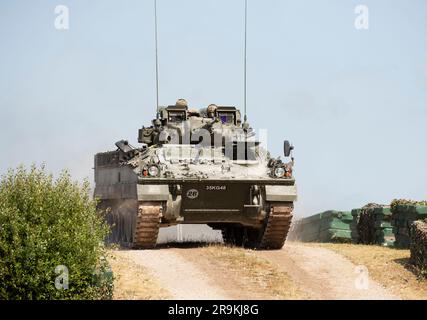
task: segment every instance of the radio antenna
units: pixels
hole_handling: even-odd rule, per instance
[[[157,14],[157,0],[154,0],[154,4],[155,32],[155,54],[156,66],[155,70],[156,74],[156,99],[157,115],[157,119],[159,116],[160,107],[159,104],[159,73],[158,54],[158,33]]]
[[[247,6],[247,0],[245,0],[245,9],[244,16],[245,14],[244,21],[244,121],[243,125],[244,129],[248,129],[249,128],[249,124],[247,122]]]

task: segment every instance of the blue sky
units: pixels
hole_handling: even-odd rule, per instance
[[[387,203],[395,197],[427,199],[427,2],[422,0],[369,0],[365,1],[321,0],[290,1],[280,0],[249,0],[248,71],[248,106],[250,123],[256,129],[268,129],[270,149],[273,155],[281,155],[283,138],[291,140],[295,145],[296,169],[300,198],[297,207],[297,215],[309,215],[325,209],[348,209],[372,202]],[[46,162],[49,170],[57,172],[62,168],[69,168],[76,179],[93,178],[93,153],[113,149],[115,141],[125,138],[136,144],[137,129],[152,120],[155,109],[153,1],[124,0],[58,1],[2,0],[0,4],[0,108],[1,129],[0,173],[21,163],[27,164]],[[177,98],[186,98],[193,107],[201,107],[212,103],[243,106],[243,0],[158,0],[160,77],[160,104],[173,104]],[[54,28],[54,8],[62,3],[70,9],[70,30],[61,32]],[[369,29],[364,31],[354,29],[355,5],[363,4],[369,7]]]

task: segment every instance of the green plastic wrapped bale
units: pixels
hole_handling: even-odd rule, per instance
[[[352,216],[350,212],[344,211],[329,210],[322,213],[320,213],[321,218],[322,220],[327,219],[336,219],[352,221]]]
[[[351,232],[350,225],[354,219],[351,212],[330,210],[302,219],[299,223],[299,233],[298,238],[302,241],[306,242],[331,241],[331,239],[340,238],[342,237],[346,239],[351,238]],[[346,236],[335,236],[334,232],[330,233],[329,230],[341,230],[346,231]]]
[[[365,244],[370,244],[391,245],[395,242],[394,238],[391,222],[392,213],[390,207],[371,203],[365,206],[361,209],[357,227],[358,232],[359,236],[359,242]]]
[[[417,214],[421,216],[426,216],[427,218],[427,205],[417,205],[415,211],[416,209]]]
[[[304,225],[308,224],[317,223],[319,222],[321,218],[321,214],[318,214],[311,216],[301,219],[301,224]]]
[[[376,231],[376,242],[377,244],[381,244],[384,246],[394,246],[395,242],[395,236],[391,227],[386,227],[388,228],[381,228]]]
[[[340,220],[336,219],[331,220],[333,221],[322,221],[321,226],[321,231],[327,230],[330,229],[341,229],[350,230],[350,222]]]
[[[351,235],[351,231],[350,230],[330,229],[328,230],[322,231],[320,234],[320,239],[319,237],[320,242],[341,242],[348,243],[352,241]]]
[[[427,218],[427,202],[424,201],[420,202],[408,200],[394,200],[391,205],[392,216],[391,220],[391,224],[396,237],[395,246],[402,248],[409,248],[410,242],[411,230],[411,226],[413,222]]]
[[[331,211],[326,211],[322,213],[320,213],[321,220],[324,221],[331,221],[335,219],[342,221],[348,221],[348,222],[352,221],[352,216],[350,212],[346,211],[341,211],[329,210]]]
[[[317,233],[317,235],[320,231],[320,223],[311,223],[309,224],[305,223],[307,224],[302,224],[301,227],[300,233],[303,234],[310,234]]]
[[[382,234],[386,237],[394,237],[393,229],[391,228],[382,228],[384,229],[380,230],[381,234]]]
[[[330,229],[339,229],[350,230],[350,225],[353,220],[353,217],[350,212],[342,211],[328,211],[321,214],[321,227],[320,225],[321,230],[319,231],[322,231]]]

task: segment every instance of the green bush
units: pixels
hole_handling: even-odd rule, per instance
[[[112,297],[112,276],[108,272],[109,268],[105,255],[103,241],[108,233],[108,228],[103,219],[96,211],[96,204],[89,196],[89,184],[86,180],[82,185],[72,181],[69,174],[65,171],[56,179],[47,174],[44,167],[38,168],[34,166],[28,171],[22,166],[15,170],[10,170],[0,179],[0,299],[107,299]],[[59,273],[58,266],[68,267],[68,289],[57,289],[55,284],[64,274]]]

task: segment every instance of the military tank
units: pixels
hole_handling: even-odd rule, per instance
[[[225,244],[261,249],[279,249],[283,247],[292,221],[293,203],[298,199],[293,170],[294,160],[292,156],[293,145],[284,140],[284,156],[291,159],[287,162],[272,157],[257,139],[254,131],[236,107],[211,105],[200,110],[189,109],[186,101],[180,98],[175,105],[160,107],[151,126],[139,128],[138,141],[141,145],[137,149],[124,140],[116,142],[116,151],[95,154],[95,197],[99,199],[98,209],[104,212],[111,229],[107,242],[137,249],[155,248],[160,228],[183,224],[206,224],[215,230],[221,230]]]

